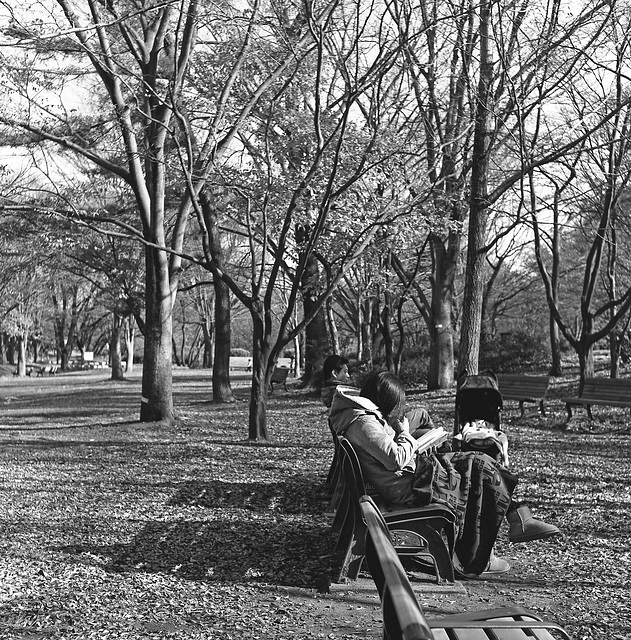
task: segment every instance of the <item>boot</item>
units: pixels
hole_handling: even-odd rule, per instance
[[[509,511],[506,516],[507,520],[510,525],[510,531],[509,538],[511,542],[526,542],[546,538],[560,534],[560,530],[555,526],[536,519],[532,515],[527,505],[521,505],[514,509]]]

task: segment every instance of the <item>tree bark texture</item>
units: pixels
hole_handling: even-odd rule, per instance
[[[433,390],[450,388],[454,381],[454,354],[452,321],[453,285],[459,252],[448,251],[443,243],[442,239],[433,235],[430,239],[433,262],[433,273],[430,324],[429,330],[430,338],[430,358],[428,376],[428,389]]]
[[[303,380],[304,384],[309,384],[315,374],[320,371],[324,360],[331,351],[331,347],[327,327],[326,313],[324,307],[321,306],[314,318],[305,328],[305,354]],[[304,315],[307,316],[311,314],[316,303],[320,288],[320,275],[318,263],[314,256],[310,256],[306,262],[301,284],[302,290]]]
[[[461,335],[459,357],[459,372],[466,370],[470,374],[477,374],[479,356],[482,313],[484,250],[488,212],[487,190],[488,186],[488,160],[493,70],[491,49],[489,40],[491,14],[490,5],[486,0],[482,0],[480,7],[480,68],[477,95],[477,106],[474,133],[468,230],[468,238],[462,316]]]
[[[214,278],[215,302],[215,343],[213,367],[213,401],[218,402],[234,402],[234,398],[230,383],[229,371],[230,367],[231,331],[231,307],[229,287],[219,278]]]
[[[213,285],[215,298],[214,313],[214,324],[215,336],[212,381],[214,402],[233,402],[234,398],[230,383],[231,315],[230,287],[216,274],[213,279]],[[219,228],[219,213],[217,207],[207,192],[203,192],[200,200],[207,226],[208,248],[217,272],[224,270],[224,255]]]
[[[141,422],[159,422],[171,423],[173,419],[172,376],[172,301],[166,252],[147,247],[146,252],[146,321],[145,325],[142,392],[140,416]]]
[[[111,375],[112,380],[124,380],[122,361],[121,341],[123,321],[119,315],[112,313],[112,325],[110,341],[110,352],[111,366],[112,370]]]

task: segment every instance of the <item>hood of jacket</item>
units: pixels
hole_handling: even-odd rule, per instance
[[[329,416],[330,422],[333,429],[338,435],[342,435],[357,418],[370,414],[374,414],[380,421],[384,421],[381,413],[376,405],[369,399],[359,395],[359,389],[351,387],[338,386],[334,395]]]

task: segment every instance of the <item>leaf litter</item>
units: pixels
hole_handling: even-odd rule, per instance
[[[334,540],[330,530],[329,497],[323,486],[332,453],[325,412],[318,399],[296,389],[271,396],[267,415],[272,441],[265,447],[247,443],[247,388],[235,389],[239,400],[232,405],[212,405],[196,371],[194,384],[185,373],[175,377],[178,421],[173,426],[138,424],[130,413],[107,402],[86,412],[69,382],[62,393],[37,394],[48,380],[32,381],[18,387],[2,379],[3,393],[13,401],[0,404],[0,507],[2,563],[0,570],[0,638],[119,639],[167,638],[228,640],[247,637],[260,639],[381,638],[381,625],[377,594],[359,603],[349,584],[347,598],[327,592],[330,556]],[[508,411],[503,422],[509,436],[513,468],[520,476],[517,498],[528,501],[536,515],[559,525],[565,536],[525,545],[509,544],[506,527],[500,533],[496,552],[511,561],[512,572],[491,580],[466,582],[462,590],[452,594],[423,589],[421,601],[429,616],[506,605],[524,606],[564,625],[577,640],[629,639],[631,614],[627,605],[631,562],[628,539],[631,523],[631,461],[627,421],[616,411],[600,408],[598,421],[581,428],[563,429],[563,405],[550,401],[545,419]],[[412,403],[428,406],[436,422],[449,429],[453,421],[453,392],[436,392],[411,395]],[[77,379],[82,391],[93,388],[95,399],[109,381],[89,375]]]

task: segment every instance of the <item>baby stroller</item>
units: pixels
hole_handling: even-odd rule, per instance
[[[455,409],[454,437],[452,441],[452,447],[454,451],[482,451],[506,467],[508,466],[508,444],[506,435],[501,431],[500,416],[503,406],[503,402],[497,379],[494,373],[490,371],[483,372],[477,375],[470,375],[465,371],[458,376]]]

